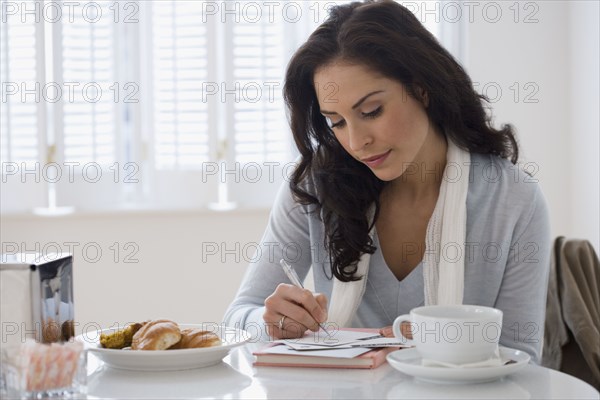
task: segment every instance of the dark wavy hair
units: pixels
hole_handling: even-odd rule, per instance
[[[355,275],[361,253],[372,253],[376,250],[369,233],[379,214],[379,197],[386,183],[378,179],[364,164],[357,161],[342,148],[320,111],[313,80],[316,69],[336,61],[361,65],[403,84],[410,96],[422,102],[417,88],[423,89],[429,101],[426,111],[429,119],[447,138],[451,138],[457,146],[474,153],[491,154],[517,161],[518,149],[512,125],[504,125],[498,130],[493,128],[484,106],[488,99],[474,90],[471,80],[463,68],[409,10],[392,0],[371,0],[332,7],[328,18],[295,53],[288,64],[283,92],[289,115],[291,129],[301,157],[289,183],[296,201],[305,205],[314,205],[325,227],[325,246],[328,251],[333,275],[342,281],[350,281],[362,279]],[[313,178],[315,187],[312,194],[306,185],[308,177]],[[374,205],[374,219],[367,215]]]

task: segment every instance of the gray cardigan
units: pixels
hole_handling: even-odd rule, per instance
[[[503,326],[500,341],[501,345],[526,351],[537,364],[541,358],[551,241],[547,206],[536,180],[508,161],[491,155],[471,154],[471,165],[467,167],[470,181],[467,199],[467,224],[465,268],[464,303],[495,307],[503,311]],[[264,339],[268,339],[262,316],[264,312],[264,301],[281,282],[289,283],[277,261],[284,257],[292,262],[300,278],[304,279],[312,266],[316,291],[330,298],[333,284],[327,253],[323,246],[324,226],[316,214],[308,212],[314,207],[297,204],[293,199],[289,186],[286,182],[279,191],[271,213],[268,225],[256,254],[249,266],[236,297],[227,310],[223,320],[226,325],[245,328]],[[424,304],[423,267],[421,263],[400,282],[385,263],[375,234],[376,252],[371,256],[366,291],[351,326],[377,328],[391,325],[396,317]]]

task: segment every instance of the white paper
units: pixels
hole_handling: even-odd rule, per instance
[[[339,330],[331,333],[329,336],[323,331],[313,332],[307,332],[302,338],[292,339],[277,340],[276,343],[282,343],[290,346],[307,345],[311,346],[315,345],[329,347],[337,347],[343,345],[354,343],[358,340],[377,337],[381,336],[376,333],[353,331],[345,331]]]
[[[292,343],[286,342],[285,344],[291,348],[298,351],[323,349],[332,348],[336,349],[361,347],[368,348],[391,347],[410,347],[405,344],[405,340],[393,338],[381,337],[379,338],[362,340],[358,340],[333,346],[333,345],[312,344],[296,343]]]
[[[362,347],[411,347],[406,345],[406,339],[391,338],[385,337],[376,338],[365,340],[361,340],[354,342],[350,344],[351,346]]]
[[[348,359],[356,357],[371,350],[370,348],[344,348],[340,349],[334,348],[330,348],[323,350],[316,350],[301,352],[289,348],[285,345],[278,345],[262,350],[261,353],[303,356],[331,357],[340,358],[346,358]]]

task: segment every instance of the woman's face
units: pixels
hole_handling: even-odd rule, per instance
[[[400,177],[411,163],[420,163],[426,161],[429,143],[435,143],[434,132],[424,108],[423,104],[411,97],[401,83],[373,72],[364,66],[335,63],[319,68],[314,75],[314,83],[321,112],[326,118],[338,141],[351,156],[368,166],[379,179],[389,182]]]

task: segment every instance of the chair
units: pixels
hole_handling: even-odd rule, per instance
[[[600,265],[598,257],[590,243],[584,240],[569,240],[559,236],[554,242],[548,291],[542,365],[567,373],[587,382],[600,390]]]

